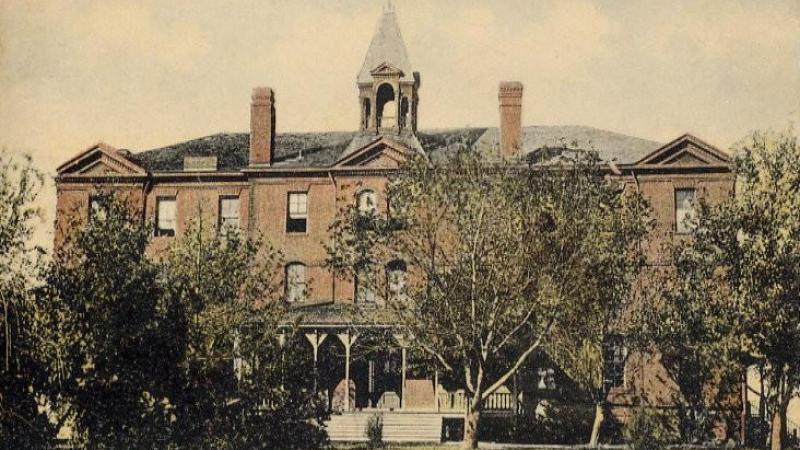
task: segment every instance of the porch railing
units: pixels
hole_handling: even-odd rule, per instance
[[[469,398],[465,392],[459,391],[454,392],[440,391],[437,397],[437,404],[439,411],[446,412],[465,412]],[[513,393],[493,393],[487,398],[484,404],[484,411],[491,412],[512,412],[514,408]]]

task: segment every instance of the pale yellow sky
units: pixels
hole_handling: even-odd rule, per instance
[[[0,5],[0,145],[14,152],[29,152],[48,174],[73,154],[99,140],[138,151],[224,131],[248,131],[250,88],[263,84],[276,89],[278,131],[350,130],[358,126],[356,79],[384,0],[114,1],[1,0]],[[724,149],[754,128],[781,128],[800,112],[800,0],[743,1],[737,0],[644,1],[640,0],[394,0],[412,64],[422,75],[420,127],[497,125],[497,82],[518,79],[525,84],[524,124],[588,125],[664,142],[689,131]],[[55,198],[51,186],[41,199],[47,215],[41,240],[47,242]]]

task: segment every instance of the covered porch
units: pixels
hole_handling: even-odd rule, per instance
[[[469,398],[465,390],[457,388],[458,383],[439,370],[434,362],[422,354],[411,350],[411,343],[398,327],[392,324],[387,310],[379,307],[361,307],[354,305],[327,304],[297,309],[303,342],[298,337],[293,345],[303,345],[312,356],[314,389],[324,399],[333,415],[362,412],[379,413],[435,413],[450,417],[463,417]],[[486,414],[515,415],[524,413],[522,380],[515,376],[486,400],[484,410]]]

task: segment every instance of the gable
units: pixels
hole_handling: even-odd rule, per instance
[[[730,165],[732,161],[730,156],[718,149],[691,135],[686,134],[678,138],[656,150],[643,158],[634,165],[639,166],[658,166],[662,167],[675,166],[713,166]]]
[[[374,76],[397,76],[401,77],[405,75],[402,70],[386,62],[384,62],[373,69],[370,74]]]
[[[57,172],[59,176],[86,176],[90,177],[105,176],[138,176],[145,175],[146,171],[142,168],[128,159],[115,148],[107,144],[101,142],[88,148],[58,167]]]
[[[386,138],[379,138],[374,141],[342,157],[334,166],[339,167],[357,167],[381,169],[397,169],[404,160],[409,150],[403,145]]]

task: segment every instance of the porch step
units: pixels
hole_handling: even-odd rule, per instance
[[[382,414],[383,422],[383,441],[388,442],[441,442],[442,418],[441,414],[407,413],[387,412]],[[368,440],[366,430],[370,417],[375,413],[349,413],[340,415],[333,415],[327,423],[327,429],[330,440],[336,442],[364,442]]]

